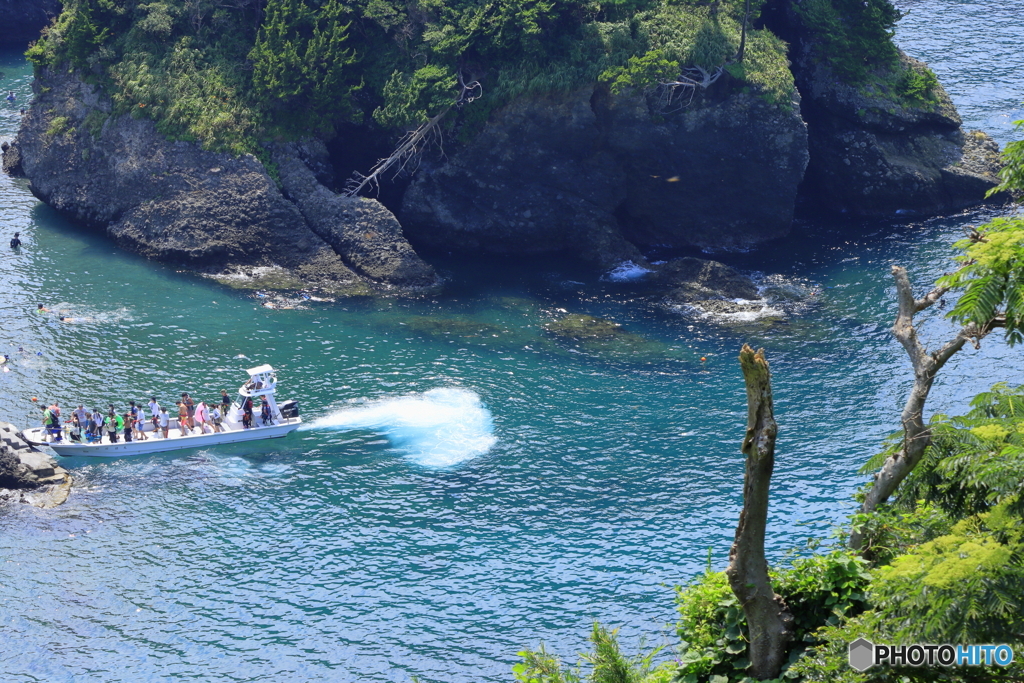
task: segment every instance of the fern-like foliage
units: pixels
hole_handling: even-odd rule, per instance
[[[1005,325],[1006,341],[1012,345],[1024,340],[1024,217],[996,218],[980,228],[975,234],[954,244],[954,248],[961,251],[961,269],[940,278],[938,285],[961,290],[963,294],[947,316],[960,324],[972,324],[985,328],[996,323]]]
[[[933,503],[955,520],[983,513],[1005,503],[1017,514],[1024,513],[1024,395],[1024,387],[1012,388],[1001,382],[974,398],[970,413],[961,417],[934,416],[931,427],[932,441],[922,460],[898,490],[895,502],[898,507],[911,510],[921,501]]]

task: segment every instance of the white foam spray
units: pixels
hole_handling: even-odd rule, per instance
[[[437,388],[420,394],[383,399],[356,407],[342,409],[312,422],[305,428],[343,430],[362,429],[373,430],[386,436],[393,446],[403,451],[415,462],[421,465],[435,467],[452,466],[483,454],[490,450],[498,440],[494,435],[492,415],[475,392],[461,388]]]
[[[605,274],[601,279],[614,282],[621,282],[637,280],[643,278],[652,271],[629,260],[628,260],[623,262]]]

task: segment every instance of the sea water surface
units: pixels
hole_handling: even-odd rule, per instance
[[[307,427],[281,441],[110,461],[65,460],[77,481],[68,503],[50,511],[19,505],[0,510],[0,670],[3,681],[408,681],[465,682],[509,680],[516,651],[540,643],[571,659],[595,619],[621,628],[625,646],[675,644],[671,585],[687,582],[707,565],[724,567],[740,502],[745,398],[736,355],[743,342],[764,347],[772,365],[780,430],[768,542],[774,561],[824,536],[851,511],[858,467],[895,427],[911,370],[889,332],[894,305],[889,268],[905,263],[920,290],[949,267],[949,244],[995,211],[908,222],[801,221],[790,240],[724,259],[761,277],[767,292],[789,292],[795,304],[766,300],[761,314],[718,319],[649,304],[643,280],[599,275],[558,260],[490,259],[434,260],[448,281],[444,294],[421,300],[307,301],[302,309],[269,310],[262,300],[124,253],[103,236],[71,225],[32,197],[24,181],[0,176],[0,352],[12,357],[0,378],[0,418],[28,426],[39,419],[32,398],[93,407],[156,396],[166,406],[183,390],[206,399],[237,388],[247,367],[268,362],[279,370],[282,395],[299,399]],[[1015,2],[923,0],[909,3],[897,38],[909,52],[932,63],[970,127],[983,127],[1005,144],[1024,98],[1018,37],[1024,32],[1024,15]],[[961,412],[972,395],[997,381],[1023,382],[1019,352],[994,339],[956,356],[938,379],[930,406],[936,411]],[[569,312],[612,318],[633,335],[622,347],[564,343],[545,332],[544,325]],[[0,102],[0,139],[12,137],[30,93],[30,69],[18,54],[0,54],[0,90],[16,90],[17,103]],[[926,313],[926,341],[939,344],[953,330],[937,310]],[[34,311],[38,303],[77,319],[70,324]],[[16,229],[26,245],[17,255],[5,246]]]

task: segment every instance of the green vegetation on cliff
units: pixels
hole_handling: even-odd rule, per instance
[[[459,116],[447,116],[448,127],[478,125],[494,108],[524,94],[566,91],[601,81],[614,88],[647,88],[663,80],[674,80],[695,67],[710,71],[728,67],[734,87],[749,88],[773,102],[787,103],[794,89],[783,42],[767,31],[751,29],[761,4],[753,1],[742,65],[737,60],[744,9],[744,0],[627,0],[598,2],[591,0],[358,0],[346,3],[334,0],[234,0],[68,0],[61,15],[27,54],[38,67],[78,69],[112,96],[119,112],[151,118],[170,137],[200,141],[209,148],[239,152],[258,150],[258,140],[317,132],[328,135],[340,122],[371,123],[396,132],[414,126],[454,106]]]

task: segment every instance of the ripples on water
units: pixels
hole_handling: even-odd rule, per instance
[[[948,244],[987,212],[901,225],[799,224],[792,239],[731,261],[761,274],[768,302],[801,291],[801,307],[769,322],[722,326],[715,319],[645,304],[643,280],[598,277],[563,263],[437,262],[451,281],[443,299],[416,301],[348,301],[301,310],[267,310],[251,299],[117,251],[107,240],[67,224],[32,198],[23,182],[0,177],[0,352],[12,355],[11,371],[0,375],[0,418],[24,424],[35,417],[30,396],[102,404],[157,394],[165,404],[184,389],[207,399],[238,386],[243,368],[266,361],[280,368],[284,394],[297,396],[311,427],[276,443],[105,462],[69,461],[79,483],[68,503],[49,512],[20,505],[0,512],[0,667],[12,681],[151,681],[183,678],[253,681],[453,681],[508,680],[515,652],[540,640],[565,655],[583,646],[590,619],[621,625],[629,647],[641,633],[672,644],[670,584],[685,582],[703,567],[710,546],[715,567],[724,566],[738,509],[742,464],[738,451],[745,415],[742,381],[734,356],[743,342],[764,346],[772,364],[781,430],[768,542],[774,559],[827,531],[848,512],[857,468],[895,424],[910,370],[889,334],[893,304],[887,272],[892,263],[906,263],[921,286],[947,268]],[[998,3],[916,2],[900,30],[901,45],[932,62],[967,120],[1006,140],[1020,93],[1016,37],[1023,20]],[[935,388],[933,408],[953,412],[995,380],[1022,381],[1018,354],[989,342],[954,358]],[[558,341],[542,328],[564,311],[610,317],[634,335],[625,348]],[[30,82],[24,62],[7,54],[0,69],[24,103]],[[38,301],[82,320],[67,325],[32,311]],[[931,16],[956,27],[956,51],[944,45]],[[0,107],[0,137],[14,132],[18,112]],[[933,311],[924,333],[933,341],[950,333]],[[13,229],[23,230],[24,253],[14,257],[5,247]],[[1003,59],[961,60],[958,50],[1005,54]]]

